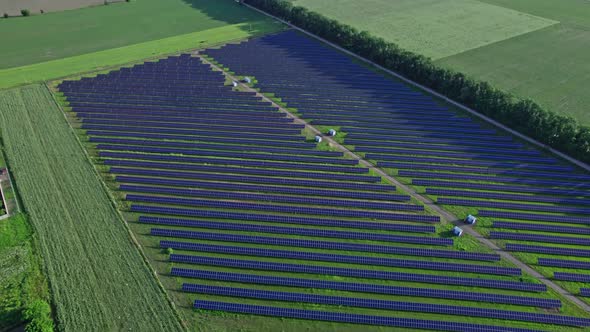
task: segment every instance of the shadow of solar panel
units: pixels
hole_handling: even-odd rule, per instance
[[[404,311],[480,317],[499,319],[513,320],[573,326],[590,326],[590,319],[567,316],[540,314],[505,310],[474,308],[459,306],[380,300],[311,294],[276,291],[205,285],[183,283],[182,291],[204,294],[233,297],[292,302],[357,307],[398,311]]]

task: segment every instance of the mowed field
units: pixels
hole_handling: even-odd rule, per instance
[[[48,277],[57,321],[61,331],[118,330],[149,331],[182,331],[180,323],[165,295],[131,239],[128,232],[67,123],[45,86],[34,85],[24,88],[0,92],[0,98],[3,102],[0,111],[2,137],[9,163],[25,208],[38,239],[45,270]]]
[[[590,124],[590,114],[586,109],[590,99],[587,88],[590,84],[590,64],[586,61],[590,50],[590,7],[585,0],[554,1],[550,0],[501,0],[389,1],[371,0],[372,6],[352,1],[339,1],[336,7],[332,1],[295,0],[294,4],[301,5],[399,44],[403,48],[431,57],[437,63],[462,72],[477,79],[486,80],[501,88],[524,98],[532,98],[551,110],[572,116],[584,124]]]

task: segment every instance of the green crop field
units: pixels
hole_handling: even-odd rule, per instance
[[[122,3],[30,17],[10,19],[0,21],[0,36],[5,43],[12,46],[0,48],[0,89],[72,75],[82,72],[93,71],[116,65],[121,65],[151,57],[199,48],[279,30],[282,26],[263,16],[239,6],[230,0],[215,1],[209,0],[196,0],[189,2],[179,0],[163,3],[151,0],[140,0],[129,3]],[[9,33],[18,30],[18,34]],[[110,24],[99,24],[106,21]]]
[[[176,331],[182,329],[179,321],[152,273],[133,244],[128,232],[97,177],[65,119],[45,86],[34,85],[27,87],[0,92],[0,98],[3,102],[0,111],[2,137],[10,165],[25,208],[39,240],[40,250],[51,287],[52,297],[60,330],[67,331],[109,330],[160,331]]]
[[[532,98],[551,110],[572,116],[584,124],[590,124],[590,114],[586,109],[590,101],[590,95],[587,88],[590,84],[590,64],[587,60],[590,50],[590,7],[587,0],[493,0],[397,1],[375,0],[369,2],[339,1],[336,7],[333,1],[294,0],[294,4],[301,5],[399,44],[403,48],[431,57],[439,64],[462,72],[477,79],[484,80],[524,98]]]

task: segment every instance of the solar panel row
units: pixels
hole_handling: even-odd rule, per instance
[[[399,318],[342,313],[297,309],[243,304],[196,300],[193,305],[194,309],[224,311],[236,313],[251,314],[280,317],[316,320],[325,321],[374,325],[391,326],[395,327],[421,329],[451,331],[469,331],[492,332],[534,332],[534,330],[526,329],[489,326],[477,324],[422,320],[418,319]]]
[[[558,236],[545,235],[533,234],[521,233],[503,232],[491,231],[489,235],[491,239],[492,238],[497,239],[514,240],[523,241],[542,242],[563,244],[582,245],[590,245],[590,238],[577,238]]]
[[[474,308],[458,306],[418,303],[346,297],[276,291],[219,286],[191,284],[184,283],[182,287],[182,291],[204,294],[268,300],[318,304],[369,308],[376,309],[430,313],[481,317],[498,319],[519,320],[532,322],[576,326],[590,326],[590,319],[567,316],[529,313],[505,310]]]
[[[574,273],[558,272],[554,272],[554,274],[553,278],[557,280],[569,281],[586,283],[590,283],[590,274],[580,274]]]
[[[590,214],[590,208],[574,207],[555,206],[536,204],[526,204],[502,202],[462,199],[446,198],[442,197],[437,199],[437,203],[447,205],[470,206],[484,207],[513,210],[536,211],[542,212],[565,213],[578,214],[585,215]]]
[[[172,254],[169,260],[173,262],[196,264],[200,265],[230,267],[234,268],[269,271],[340,276],[358,278],[388,280],[403,281],[417,283],[469,286],[476,287],[534,292],[545,292],[548,288],[543,284],[480,278],[456,277],[442,276],[430,274],[423,274],[344,268],[329,267],[313,265],[292,264],[245,260]],[[160,241],[160,247],[165,248],[171,248],[181,250],[189,250],[196,244],[170,241]],[[550,308],[561,307],[561,301],[553,299],[540,299],[536,306]]]
[[[319,280],[247,274],[200,270],[188,269],[173,267],[170,272],[173,276],[230,282],[249,283],[253,284],[270,285],[319,289],[326,289],[356,292],[370,293],[414,297],[438,298],[447,299],[509,304],[513,305],[532,306],[538,306],[539,301],[543,302],[546,300],[533,297],[495,294],[489,293],[459,291],[438,289],[392,286],[372,284]]]
[[[561,259],[538,258],[538,265],[547,266],[566,268],[579,269],[585,269],[590,270],[590,262],[582,261],[565,260]]]
[[[590,250],[568,248],[554,247],[540,246],[519,244],[507,243],[506,246],[506,250],[512,251],[523,252],[539,253],[543,254],[560,255],[569,256],[590,257]]]
[[[590,229],[583,227],[573,227],[569,226],[537,224],[517,222],[512,222],[494,221],[491,227],[497,228],[501,228],[521,230],[528,230],[546,232],[563,233],[585,235],[590,235]]]

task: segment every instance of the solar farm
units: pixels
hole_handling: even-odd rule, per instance
[[[41,331],[127,330],[152,331],[475,331],[487,332],[590,331],[590,172],[530,142],[518,138],[501,129],[312,36],[231,2],[220,6],[201,0],[184,5],[206,3],[211,23],[224,27],[219,9],[232,8],[232,26],[248,24],[237,20],[244,11],[256,22],[264,22],[264,29],[240,31],[241,40],[219,34],[192,50],[146,57],[124,65],[110,60],[113,66],[0,92],[0,122],[2,166],[14,181],[12,199],[24,213],[17,214],[24,230],[18,234],[44,263],[25,267],[35,271],[55,326]],[[0,273],[18,260],[2,251],[7,240],[0,227]],[[16,325],[0,324],[0,328],[19,328],[18,318],[8,316]],[[0,323],[5,318],[0,300]],[[62,75],[76,69],[63,67]]]
[[[513,253],[527,252],[525,259],[539,258],[568,258],[587,255],[580,246],[589,245],[584,238],[569,237],[572,247],[561,245],[556,257],[555,247],[530,245],[537,242],[563,243],[563,237],[545,235],[556,227],[575,235],[569,224],[585,224],[584,173],[575,173],[572,167],[454,112],[430,97],[356,63],[344,55],[292,30],[193,54],[183,54],[56,85],[71,122],[121,206],[133,231],[138,234],[164,283],[180,306],[196,308],[198,324],[219,324],[214,312],[227,312],[256,325],[263,318],[271,330],[281,322],[275,318],[295,318],[313,329],[327,329],[324,321],[415,329],[466,331],[520,331],[572,329],[590,327],[590,320],[568,301],[490,249],[479,246],[473,237],[452,238],[451,227],[433,212],[372,170],[381,167],[443,205],[475,207],[482,232]],[[370,168],[331,145],[314,142],[309,126],[338,128],[341,142],[373,163]],[[565,267],[550,268],[535,261],[530,265],[545,273],[581,297],[580,275]],[[214,64],[220,64],[236,75],[255,77],[257,92],[245,86],[231,86],[231,77]],[[296,117],[259,94],[274,94]]]

